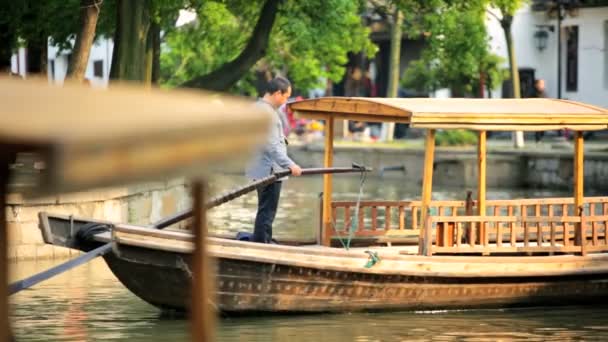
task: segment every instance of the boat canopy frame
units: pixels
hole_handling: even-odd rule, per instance
[[[477,149],[478,169],[477,196],[478,201],[477,215],[486,216],[486,153],[487,131],[537,131],[567,129],[575,131],[574,142],[574,159],[573,196],[578,215],[583,215],[583,176],[584,144],[583,131],[608,129],[608,110],[588,104],[567,100],[542,98],[524,99],[409,98],[325,97],[294,102],[288,105],[297,117],[304,118],[325,120],[325,144],[324,167],[331,167],[333,162],[333,150],[334,124],[337,119],[362,121],[407,123],[410,127],[426,129],[424,169],[422,180],[420,245],[419,254],[430,255],[424,242],[427,217],[431,200],[433,167],[435,144],[435,134],[437,129],[465,129],[477,131],[479,136]],[[332,175],[324,175],[321,235],[321,244],[329,246],[331,242],[331,227]]]

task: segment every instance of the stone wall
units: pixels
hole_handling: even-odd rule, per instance
[[[8,224],[8,260],[41,259],[63,258],[79,252],[68,249],[44,244],[38,225],[38,215],[40,211],[90,218],[102,219],[117,222],[126,222],[136,224],[147,224],[158,220],[177,211],[186,209],[191,206],[188,190],[183,179],[177,179],[169,181],[142,184],[134,186],[115,188],[32,199],[25,199],[19,194],[8,195],[6,211]]]
[[[529,187],[562,190],[571,189],[573,184],[573,148],[561,148],[554,151],[525,151],[511,150],[487,153],[487,177],[486,182],[488,187],[511,188]],[[334,166],[347,166],[354,162],[361,163],[378,171],[387,166],[404,165],[407,170],[404,177],[418,185],[422,181],[424,154],[423,149],[365,148],[342,147],[338,146],[334,151]],[[477,155],[475,149],[437,148],[435,154],[433,181],[433,186],[474,187],[477,183]],[[604,152],[591,152],[585,151],[585,188],[599,193],[608,191],[608,154]],[[290,149],[290,155],[303,166],[308,167],[323,165],[323,150],[321,146],[298,146]],[[403,177],[403,173],[387,173],[387,176]]]

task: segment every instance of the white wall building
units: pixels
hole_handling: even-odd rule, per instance
[[[93,86],[104,86],[108,85],[112,57],[113,43],[111,39],[100,38],[95,41],[91,49],[87,68],[85,74],[85,78],[88,79]],[[47,72],[49,80],[58,83],[63,83],[66,75],[70,57],[72,52],[68,50],[60,52],[57,47],[49,44],[48,49],[48,59]],[[11,64],[12,72],[26,77],[26,60],[27,48],[21,48],[11,57]]]
[[[580,8],[566,16],[561,23],[561,98],[579,101],[608,108],[608,7],[592,7],[590,8]],[[546,92],[549,97],[558,97],[557,21],[555,17],[551,18],[544,12],[535,11],[528,5],[519,10],[514,17],[512,31],[518,68],[528,68],[533,69],[535,79],[545,79],[546,85]],[[508,60],[504,33],[497,20],[493,16],[487,15],[488,31],[491,37],[492,51]],[[536,31],[547,31],[546,48],[539,49],[535,37]],[[499,89],[493,96],[500,97],[501,93]]]

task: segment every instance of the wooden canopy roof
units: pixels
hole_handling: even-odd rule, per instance
[[[290,103],[290,107],[299,117],[323,119],[327,117],[363,121],[410,123],[411,127],[421,128],[444,129],[501,130],[511,131],[515,130],[532,131],[567,128],[573,130],[598,130],[608,128],[608,110],[598,107],[572,101],[540,98],[528,99],[476,99],[454,98],[443,99],[431,98],[386,98],[327,97]]]
[[[184,176],[201,175],[206,164],[242,156],[264,140],[270,123],[270,115],[254,106],[252,101],[229,96],[192,91],[170,91],[130,86],[113,86],[109,89],[96,89],[76,85],[52,86],[46,81],[29,81],[0,78],[0,142],[5,150],[37,152],[46,164],[37,192],[66,191],[81,190],[90,187],[122,184],[133,181],[145,181],[167,175]]]

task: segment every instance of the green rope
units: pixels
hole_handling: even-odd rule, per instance
[[[353,213],[354,219],[351,216],[351,224],[349,228],[348,236],[345,244],[344,240],[337,229],[334,228],[339,240],[344,248],[348,251],[350,248],[350,244],[354,235],[358,228],[358,216],[360,208],[360,204],[363,192],[363,188],[367,175],[364,169],[361,171],[359,192],[355,209],[355,212]]]
[[[366,268],[371,268],[381,260],[377,252],[367,250],[365,253],[369,254],[369,258],[367,262],[364,266]]]

